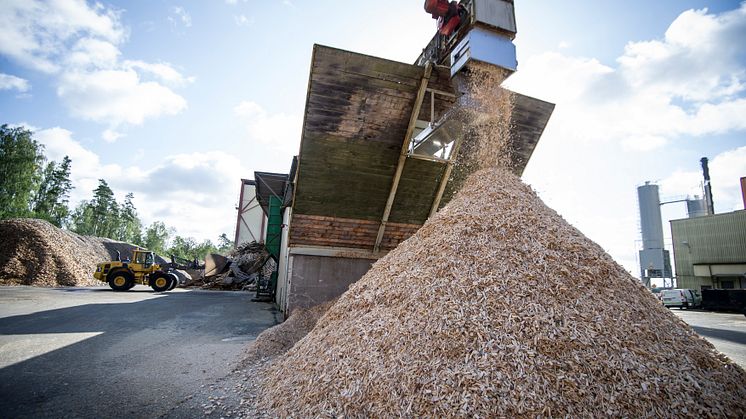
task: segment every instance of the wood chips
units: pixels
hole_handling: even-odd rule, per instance
[[[500,150],[481,150],[481,168],[470,176],[462,190],[415,234],[379,261],[332,306],[309,334],[270,367],[265,378],[261,401],[278,417],[744,417],[746,413],[746,373],[691,330],[599,247],[547,206],[521,180],[500,165]],[[497,87],[475,83],[473,89]],[[500,147],[504,139],[485,143]],[[483,141],[493,134],[484,129]]]
[[[292,347],[312,330],[321,316],[337,301],[333,300],[310,308],[299,308],[293,311],[286,321],[264,331],[258,335],[255,341],[251,343],[247,349],[246,356],[244,364],[255,360],[273,357],[284,353]]]
[[[319,321],[315,329],[273,366],[266,380],[264,399],[279,416],[309,417],[322,416],[378,417],[611,416],[742,417],[746,412],[746,373],[692,331],[601,249],[541,202],[534,192],[506,170],[488,169],[477,172],[455,199],[408,240],[379,261]]]
[[[28,285],[49,287],[60,286],[91,286],[104,284],[92,277],[98,263],[113,259],[119,249],[122,258],[131,256],[132,245],[103,238],[84,236],[60,229],[45,221],[36,219],[12,219],[0,221],[0,281],[0,285]]]

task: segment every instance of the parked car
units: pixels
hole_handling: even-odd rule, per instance
[[[690,289],[674,289],[670,290],[665,290],[661,292],[663,304],[667,307],[692,308],[701,306],[702,298],[698,291]]]

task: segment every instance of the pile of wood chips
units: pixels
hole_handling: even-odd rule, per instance
[[[477,171],[456,198],[429,221],[415,235],[379,261],[332,306],[316,327],[269,370],[262,399],[280,416],[413,417],[577,416],[742,417],[746,412],[746,374],[683,323],[599,247],[541,202],[534,192],[511,173],[497,168]]]
[[[742,417],[746,416],[746,373],[660,304],[656,298],[597,245],[543,203],[532,190],[506,168],[505,137],[510,101],[489,78],[477,68],[469,85],[482,118],[475,118],[476,130],[481,130],[480,165],[452,200],[411,237],[379,261],[335,303],[319,321],[314,329],[268,369],[262,392],[262,407],[281,417]]]
[[[92,277],[97,264],[115,258],[117,249],[123,258],[131,255],[132,245],[103,238],[84,236],[60,229],[45,221],[36,219],[11,219],[0,221],[0,285],[28,285],[48,287],[59,286],[91,286],[103,284]]]
[[[299,308],[293,311],[286,321],[280,324],[266,330],[257,336],[256,340],[251,343],[247,349],[245,363],[249,363],[256,360],[273,357],[284,353],[292,347],[312,330],[321,316],[337,301],[333,300],[310,308]]]

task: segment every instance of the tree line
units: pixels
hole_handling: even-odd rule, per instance
[[[208,253],[224,253],[232,249],[233,243],[224,232],[217,240],[217,244],[208,239],[198,243],[194,238],[179,236],[174,229],[159,220],[144,228],[133,202],[134,196],[131,192],[126,195],[123,202],[118,202],[113,191],[104,179],[100,179],[97,187],[93,190],[91,199],[80,202],[72,211],[69,207],[69,196],[73,188],[70,175],[73,162],[67,155],[60,162],[48,161],[44,154],[44,146],[35,140],[32,132],[25,128],[1,125],[0,133],[0,220],[12,218],[34,218],[43,219],[58,227],[67,229],[79,234],[103,237],[130,243],[147,248],[161,255],[172,255],[186,259],[202,259]]]

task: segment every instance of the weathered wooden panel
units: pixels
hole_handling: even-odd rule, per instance
[[[445,164],[434,162],[414,159],[410,158],[406,161],[389,219],[394,222],[416,224],[422,224],[428,218],[440,181],[445,170]]]
[[[518,176],[522,174],[534,150],[537,145],[554,109],[555,105],[538,99],[516,93],[514,93],[514,105],[511,116],[512,130],[512,150],[513,166]]]
[[[289,246],[318,246],[352,248],[371,250],[374,246],[379,223],[374,221],[294,214],[290,231]],[[395,248],[401,241],[405,240],[417,231],[421,225],[414,224],[389,223],[386,228],[382,244],[382,249],[389,250]]]
[[[293,206],[292,235],[296,243],[308,241],[321,245],[347,247],[372,246],[392,185],[401,148],[424,71],[421,67],[321,46],[314,46]],[[425,222],[444,171],[444,164],[419,160],[407,159],[388,220],[409,225],[419,225]],[[553,105],[517,94],[513,117],[516,161],[516,173],[522,172],[552,112]],[[340,232],[295,226],[303,216],[319,216],[370,222],[371,227],[361,231],[359,225],[335,224]],[[448,68],[435,66],[428,82],[428,88],[456,94]],[[436,120],[451,107],[456,98],[436,94],[435,106]],[[430,120],[430,94],[426,93],[418,119]],[[459,182],[451,180],[441,205],[448,202]],[[384,236],[384,248],[395,242],[394,236]],[[460,174],[455,170],[453,180]]]

